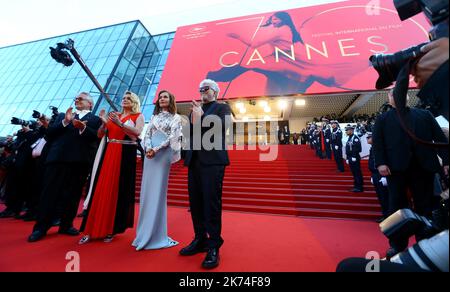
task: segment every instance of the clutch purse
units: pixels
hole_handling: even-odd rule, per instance
[[[168,138],[168,136],[163,132],[159,130],[157,130],[157,131],[153,133],[151,138],[150,143],[152,149],[161,146]]]

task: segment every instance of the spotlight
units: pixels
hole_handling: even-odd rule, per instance
[[[288,102],[285,100],[280,100],[278,104],[280,109],[283,110],[285,110],[288,106]]]
[[[259,105],[263,108],[267,108],[269,104],[268,103],[267,101],[263,100],[259,102]]]
[[[295,102],[296,106],[305,106],[306,104],[306,100],[302,99],[297,99]]]
[[[237,102],[236,104],[236,108],[239,109],[240,109],[244,108],[244,104],[241,102]]]

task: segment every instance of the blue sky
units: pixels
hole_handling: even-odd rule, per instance
[[[125,1],[103,0],[74,0],[70,1],[56,0],[13,0],[0,3],[0,47],[56,36],[137,19],[141,20],[152,34],[156,34],[173,31],[179,26],[259,13],[336,2],[341,0],[162,0],[129,0]]]

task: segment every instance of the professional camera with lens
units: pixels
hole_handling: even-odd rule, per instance
[[[45,115],[44,115],[39,112],[35,110],[34,109],[32,116],[32,117],[36,119],[40,119],[45,117]]]
[[[11,124],[14,125],[18,125],[26,127],[30,126],[32,123],[31,121],[27,121],[14,117],[13,117],[11,121]]]
[[[58,108],[53,106],[50,106],[49,108],[52,112],[52,117],[58,116],[59,114]]]
[[[414,235],[421,240],[409,249],[394,256],[389,260],[392,262],[403,264],[431,271],[449,271],[449,235],[448,231],[449,225],[449,216],[448,189],[442,196],[441,207],[434,212],[431,220],[419,215],[408,209],[403,209],[396,212],[380,224],[381,231],[391,240],[395,241],[407,239]]]
[[[62,64],[67,67],[70,67],[74,62],[72,58],[69,53],[64,50],[70,49],[68,45],[63,43],[58,43],[56,48],[50,47],[51,55],[51,57],[59,63],[63,63]]]
[[[414,16],[423,11],[428,20],[434,27],[430,33],[430,41],[449,36],[448,20],[449,14],[449,2],[441,0],[394,0],[394,4],[402,21]],[[422,55],[421,48],[428,43],[424,43],[393,54],[380,54],[371,56],[370,60],[373,66],[380,76],[376,83],[376,88],[379,90],[384,89],[392,85],[397,78],[402,68],[411,60],[418,60]]]

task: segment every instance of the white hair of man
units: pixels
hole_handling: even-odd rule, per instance
[[[86,92],[82,92],[78,95],[83,95],[85,96],[87,101],[89,102],[91,106],[91,111],[94,105],[94,102],[92,96],[91,97],[90,93]]]
[[[209,79],[204,79],[200,84],[200,88],[207,86],[209,86],[215,93],[215,98],[217,99],[219,95],[220,91],[220,88],[218,84],[213,80]]]

